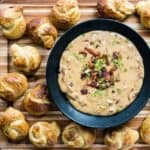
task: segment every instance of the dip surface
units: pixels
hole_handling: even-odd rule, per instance
[[[60,88],[66,95],[73,106],[78,110],[82,112],[94,115],[111,115],[121,111],[134,101],[136,97],[139,92],[143,82],[144,74],[144,70],[143,61],[137,49],[131,41],[117,33],[113,32],[105,31],[93,31],[85,33],[79,36],[70,43],[66,48],[61,58],[58,79]]]

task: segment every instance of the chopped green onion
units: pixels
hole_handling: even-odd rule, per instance
[[[118,108],[117,108],[116,112],[118,112],[122,111],[122,108],[120,107]]]
[[[94,70],[97,71],[99,71],[103,66],[104,68],[105,62],[106,64],[105,59],[99,58],[101,59],[96,60],[96,62],[94,66]]]
[[[112,61],[115,67],[119,68],[121,70],[125,69],[124,68],[124,64],[122,63],[122,59],[120,58],[116,59],[113,59]]]
[[[103,84],[104,82],[105,84],[105,79],[104,78],[100,78],[99,81],[99,83]]]
[[[95,92],[91,94],[91,95],[95,97],[98,96],[105,96],[106,95],[106,91],[102,90],[96,90]]]

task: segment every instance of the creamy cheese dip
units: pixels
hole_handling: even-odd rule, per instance
[[[61,58],[59,71],[59,75],[58,79],[61,90],[65,93],[72,105],[78,110],[82,112],[94,115],[111,115],[121,111],[134,101],[136,97],[139,92],[142,85],[144,76],[144,72],[143,61],[137,49],[131,41],[117,33],[113,32],[103,31],[93,31],[85,33],[79,36],[70,43],[66,48]]]

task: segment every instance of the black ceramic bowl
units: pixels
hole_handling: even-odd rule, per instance
[[[148,100],[150,92],[150,52],[149,48],[143,39],[133,30],[127,26],[119,22],[113,20],[107,19],[96,19],[80,23],[69,30],[58,40],[53,48],[48,60],[47,65],[46,75],[49,94],[50,94],[53,100],[58,107],[67,117],[76,122],[82,125],[90,127],[99,128],[104,128],[113,127],[121,124],[126,122],[134,117],[145,105]],[[130,104],[127,108],[120,112],[114,115],[108,116],[96,116],[83,113],[74,108],[67,99],[65,95],[61,91],[59,87],[58,80],[58,73],[60,60],[61,56],[65,49],[68,44],[79,35],[92,30],[104,30],[116,32],[126,37],[131,41],[132,41],[139,51],[143,59],[145,74],[143,85],[138,95],[131,105]]]

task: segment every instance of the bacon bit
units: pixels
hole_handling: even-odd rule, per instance
[[[81,74],[81,79],[83,79],[87,76],[86,75],[83,71]]]
[[[109,72],[111,76],[112,74],[113,76],[114,71],[118,70],[116,69],[118,68],[115,67],[111,68]]]
[[[109,73],[112,77],[113,74],[113,71],[109,71]]]
[[[85,50],[89,53],[95,57],[98,56],[100,56],[100,52],[98,51],[93,50],[95,49],[85,47]]]
[[[94,64],[90,61],[88,63],[90,69],[93,69],[94,68]]]
[[[104,76],[104,77],[106,81],[110,81],[111,79],[111,77],[109,73],[107,71]]]
[[[83,51],[79,52],[79,54],[82,54],[85,58],[87,55],[87,53]]]
[[[96,60],[94,56],[91,56],[91,62],[94,63],[95,63],[95,59]]]
[[[88,94],[88,90],[86,89],[81,89],[80,91],[82,95],[84,95]]]
[[[97,78],[97,72],[91,72],[91,79],[94,80]]]
[[[91,87],[94,88],[99,88],[99,87],[96,81],[93,81],[87,85]]]
[[[120,53],[118,52],[113,52],[113,57],[114,59],[118,59],[120,57]]]
[[[109,72],[104,68],[101,69],[102,73],[102,78],[103,76],[106,81],[110,81],[111,80],[111,76]]]
[[[110,65],[110,64],[107,54],[106,56],[105,54],[101,57],[105,59],[106,65]]]

